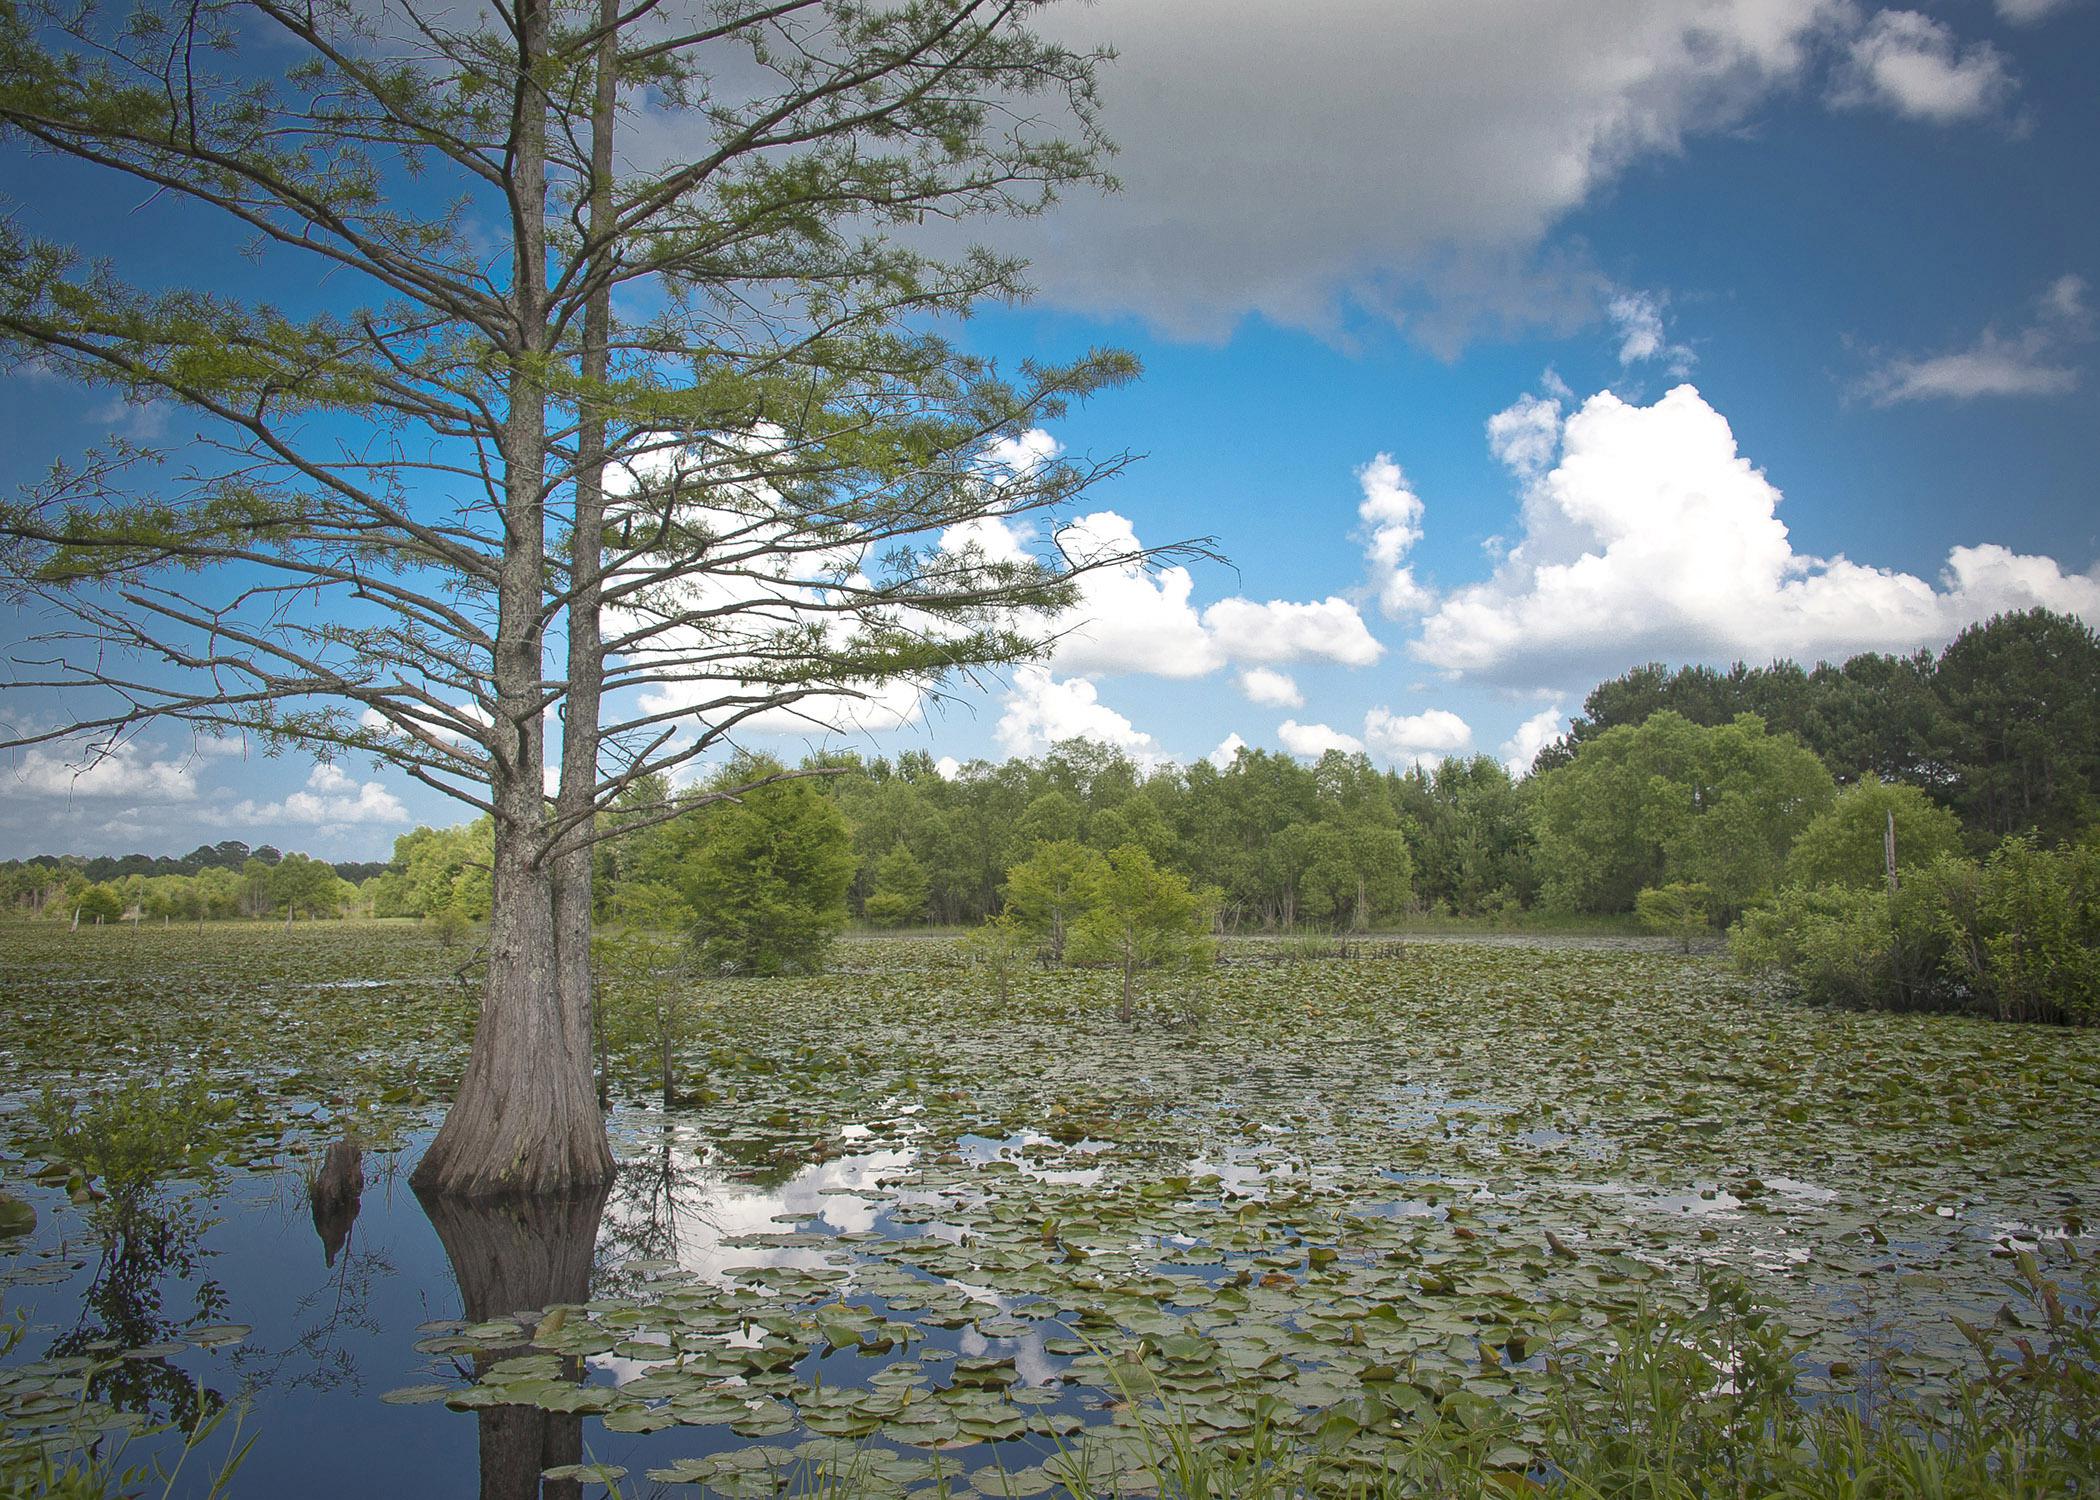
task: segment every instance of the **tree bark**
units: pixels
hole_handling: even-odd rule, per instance
[[[574,513],[571,548],[571,595],[567,610],[567,677],[556,823],[567,843],[553,868],[558,986],[567,1041],[588,1055],[593,1051],[597,1023],[590,949],[594,906],[594,848],[582,839],[589,831],[597,789],[603,668],[601,606],[607,419],[595,391],[609,378],[610,282],[600,279],[587,296],[584,323],[577,469],[573,482]],[[591,184],[586,232],[601,256],[611,256],[613,141],[617,87],[617,0],[601,0],[592,129]],[[603,1101],[606,1085],[601,1076],[596,1097]]]
[[[547,398],[536,370],[549,345],[545,280],[546,106],[535,80],[548,47],[547,0],[522,0],[517,13],[519,56],[511,173],[515,258],[510,390],[503,435],[505,543],[498,581],[498,626],[492,668],[491,784],[494,837],[491,914],[485,987],[474,1043],[454,1104],[411,1179],[419,1192],[482,1199],[518,1195],[568,1195],[610,1181],[613,1165],[592,1083],[588,1023],[573,1024],[560,986],[554,884],[548,864],[542,684]]]

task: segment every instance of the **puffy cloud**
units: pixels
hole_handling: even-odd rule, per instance
[[[227,814],[234,822],[249,825],[299,824],[326,827],[342,827],[366,824],[404,824],[410,819],[405,805],[379,781],[358,782],[336,764],[316,764],[304,787],[278,802],[262,803],[244,799]]]
[[[18,794],[60,797],[121,798],[147,804],[190,802],[199,794],[193,766],[172,759],[154,759],[133,743],[123,743],[104,751],[81,746],[72,751],[30,747],[13,769],[12,780]]]
[[[1177,335],[1222,338],[1248,313],[1324,332],[1356,313],[1405,324],[1439,343],[1463,335],[1439,311],[1462,322],[1595,317],[1608,290],[1595,273],[1535,253],[1548,230],[1638,160],[1677,152],[1689,136],[1729,129],[1802,73],[1841,0],[1468,0],[1388,0],[1375,6],[1332,0],[1153,0],[1143,5],[1053,7],[1040,23],[1063,41],[1116,47],[1118,59],[1104,80],[1104,128],[1121,149],[1114,166],[1128,191],[1108,198],[1069,197],[1051,219],[1017,224],[1010,245],[1031,260],[1031,279],[1051,301],[1095,312],[1136,313]]]
[[[1273,601],[1258,603],[1240,598],[1225,599],[1204,609],[1202,618],[1221,652],[1235,661],[1274,664],[1323,659],[1354,667],[1370,666],[1382,656],[1386,647],[1371,636],[1354,604],[1332,595],[1316,603]]]
[[[1421,613],[1433,602],[1430,592],[1417,583],[1404,559],[1421,538],[1425,505],[1412,491],[1401,468],[1384,452],[1356,470],[1363,497],[1358,513],[1363,524],[1366,559],[1382,610],[1389,617],[1398,618]]]
[[[2000,611],[2039,605],[2100,620],[2100,574],[2066,574],[2052,558],[2019,555],[1993,545],[1953,549],[1939,587],[1906,573],[1796,554],[1777,512],[1781,492],[1740,453],[1725,419],[1687,383],[1644,408],[1605,392],[1592,397],[1563,422],[1556,465],[1524,485],[1524,535],[1489,581],[1454,592],[1425,621],[1410,651],[1433,666],[1550,688],[1648,656],[1680,660],[1839,658],[1863,650],[1906,650],[1946,640],[1968,623]]]
[[[1246,743],[1238,733],[1231,733],[1217,746],[1212,750],[1206,758],[1213,767],[1222,772],[1230,767],[1241,749],[1246,748]]]
[[[1049,669],[1025,665],[1015,672],[1012,686],[1002,699],[1003,712],[994,732],[999,743],[1010,757],[1038,755],[1060,740],[1082,737],[1114,745],[1137,756],[1154,756],[1158,752],[1152,736],[1136,729],[1129,719],[1100,702],[1095,684],[1085,679],[1058,680]]]
[[[1963,47],[1946,25],[1914,10],[1885,10],[1876,14],[1850,42],[1848,65],[1832,99],[1843,106],[1881,105],[1907,117],[1943,124],[1981,117],[1996,111],[2017,86],[2001,53],[1984,41]]]
[[[1063,444],[1045,429],[1031,428],[1014,437],[996,439],[987,450],[987,458],[993,467],[1016,475],[1024,475],[1061,456],[1064,451]]]
[[[2065,358],[2071,349],[2092,336],[2092,316],[2086,302],[2086,282],[2076,275],[2060,276],[2040,297],[2030,323],[2010,335],[1988,326],[1971,347],[1937,355],[1889,359],[1858,384],[1856,391],[1880,407],[1913,400],[2062,395],[2075,388],[2080,374]]]
[[[1277,736],[1291,754],[1310,759],[1317,758],[1330,750],[1338,750],[1351,755],[1361,753],[1365,748],[1364,742],[1356,737],[1338,731],[1323,723],[1303,724],[1288,719],[1278,726]]]
[[[1289,675],[1262,668],[1253,668],[1239,674],[1240,689],[1251,702],[1265,706],[1293,708],[1302,707],[1305,700],[1296,683]]]
[[[1355,605],[1337,596],[1306,603],[1228,598],[1198,610],[1192,602],[1194,579],[1186,567],[1149,568],[1134,556],[1142,546],[1131,521],[1115,512],[1102,512],[1082,517],[1060,534],[1060,542],[1075,559],[1128,557],[1082,576],[1079,601],[1051,624],[1058,637],[1052,664],[1066,675],[1150,674],[1174,678],[1203,677],[1232,661],[1271,666],[1310,660],[1328,660],[1352,667],[1377,662],[1386,648],[1372,637]]]
[[[1473,730],[1461,716],[1447,710],[1433,709],[1414,715],[1396,715],[1381,706],[1367,712],[1363,736],[1372,752],[1398,765],[1434,764],[1451,755],[1466,751],[1472,744]]]
[[[1067,674],[1140,672],[1175,678],[1203,676],[1223,665],[1225,657],[1190,601],[1195,583],[1188,569],[1179,565],[1153,569],[1135,559],[1098,568],[1081,579],[1081,601],[1056,623],[1060,633],[1053,657],[1056,668]],[[1080,561],[1134,555],[1141,547],[1131,522],[1117,513],[1104,511],[1081,517],[1059,535],[1067,554]]]
[[[1522,722],[1510,737],[1499,748],[1505,767],[1513,778],[1520,779],[1528,774],[1540,750],[1563,734],[1567,727],[1567,718],[1558,702]]]
[[[1552,464],[1558,449],[1562,408],[1559,397],[1526,395],[1508,408],[1491,416],[1486,425],[1490,450],[1499,461],[1527,479],[1537,476]]]

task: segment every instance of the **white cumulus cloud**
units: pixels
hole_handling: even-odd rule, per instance
[[[1263,668],[1250,668],[1239,675],[1239,685],[1245,696],[1255,704],[1275,707],[1296,708],[1304,706],[1304,696],[1290,675]]]
[[[324,827],[343,827],[368,824],[382,825],[407,823],[409,816],[405,805],[379,781],[357,781],[336,764],[316,763],[304,787],[277,802],[260,803],[244,798],[228,813],[234,822],[249,825],[297,824]]]
[[[1059,636],[1052,660],[1064,674],[1144,673],[1174,678],[1202,677],[1224,665],[1224,654],[1191,602],[1195,581],[1186,566],[1149,567],[1135,557],[1142,547],[1130,520],[1108,510],[1081,517],[1059,534],[1067,554],[1081,561],[1128,557],[1082,576],[1079,602],[1055,623]]]
[[[1060,673],[1074,677],[1139,673],[1181,679],[1205,676],[1231,663],[1272,666],[1320,659],[1358,668],[1378,661],[1386,648],[1371,636],[1356,606],[1338,595],[1311,602],[1226,598],[1199,609],[1193,602],[1196,581],[1186,566],[1149,567],[1139,555],[1143,546],[1130,519],[1108,510],[1081,517],[1060,533],[1059,542],[1074,559],[1118,559],[1081,576],[1079,601],[1049,624],[1057,639],[1051,662]]]
[[[1963,46],[1946,25],[1915,10],[1882,10],[1851,40],[1848,65],[1832,98],[1843,106],[1881,105],[1907,117],[1943,124],[1982,117],[1996,112],[2018,87],[2003,55],[1985,41]]]
[[[1083,678],[1058,680],[1048,668],[1024,665],[1015,672],[1012,685],[1002,699],[1003,712],[994,732],[999,744],[1010,757],[1036,756],[1061,740],[1081,737],[1110,744],[1138,756],[1156,756],[1157,748],[1152,736],[1136,729],[1129,719],[1100,701],[1095,684]]]
[[[1363,741],[1351,735],[1338,731],[1323,723],[1303,724],[1287,719],[1278,726],[1277,736],[1291,754],[1313,760],[1330,750],[1338,750],[1351,755],[1360,753],[1366,748]]]
[[[32,747],[25,751],[13,769],[12,781],[17,794],[62,797],[122,798],[148,805],[194,801],[199,791],[193,766],[181,761],[153,758],[134,744],[124,743],[102,752],[82,747],[70,751]]]
[[[1619,340],[1618,359],[1623,367],[1660,359],[1672,372],[1680,375],[1688,371],[1694,361],[1693,353],[1686,345],[1671,342],[1667,336],[1660,301],[1649,293],[1626,292],[1613,297],[1605,310]]]
[[[1559,703],[1555,703],[1522,722],[1508,739],[1499,747],[1504,766],[1513,778],[1520,779],[1528,774],[1540,750],[1564,734],[1568,721]]]
[[[1647,657],[1681,660],[1836,659],[1864,650],[1908,650],[1945,641],[1967,624],[1997,612],[2041,606],[2100,620],[2100,573],[2067,573],[2054,561],[1989,544],[1952,549],[1938,585],[1899,571],[1797,554],[1777,513],[1781,491],[1741,453],[1726,419],[1686,383],[1644,408],[1607,392],[1594,395],[1563,421],[1555,466],[1524,484],[1523,535],[1490,580],[1453,592],[1425,619],[1411,652],[1436,667],[1549,689]]]
[[[1356,471],[1363,496],[1358,512],[1363,528],[1366,562],[1384,614],[1395,619],[1420,614],[1432,604],[1432,594],[1416,581],[1405,558],[1423,535],[1424,504],[1411,488],[1404,473],[1388,454],[1380,453]]]
[[[1372,637],[1355,605],[1339,597],[1333,596],[1317,602],[1270,601],[1259,603],[1241,598],[1227,598],[1204,609],[1202,617],[1220,651],[1235,661],[1270,665],[1324,659],[1355,668],[1372,665],[1384,654],[1385,646]]]
[[[1206,756],[1206,760],[1216,769],[1222,772],[1230,767],[1241,749],[1246,748],[1246,743],[1238,733],[1231,733]]]
[[[1551,466],[1558,452],[1562,406],[1558,396],[1525,395],[1508,408],[1491,416],[1486,424],[1490,450],[1499,461],[1523,477],[1531,479]]]
[[[1434,764],[1451,755],[1464,752],[1472,745],[1473,731],[1464,719],[1449,710],[1433,709],[1414,715],[1397,715],[1383,707],[1374,707],[1365,715],[1364,738],[1372,752],[1398,765]]]

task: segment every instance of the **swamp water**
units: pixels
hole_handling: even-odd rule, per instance
[[[2056,1269],[2089,1252],[2100,1207],[2100,1037],[1963,1020],[1831,1015],[1751,993],[1714,963],[1643,951],[1418,945],[1379,960],[1228,964],[1125,1030],[1101,975],[1035,975],[1003,1004],[939,942],[849,944],[839,972],[811,980],[696,985],[647,960],[608,975],[620,1179],[605,1199],[518,1212],[425,1211],[406,1179],[461,1056],[472,998],[421,934],[370,928],[258,934],[10,935],[0,999],[6,1186],[38,1211],[33,1233],[0,1242],[0,1300],[27,1324],[0,1385],[61,1400],[86,1359],[96,1400],[151,1420],[185,1422],[223,1398],[246,1402],[236,1494],[534,1495],[548,1469],[551,1494],[622,1469],[621,1492],[764,1494],[845,1474],[854,1493],[1034,1494],[1143,1467],[1141,1411],[1156,1404],[1199,1432],[1236,1433],[1258,1420],[1365,1457],[1436,1412],[1497,1411],[1510,1464],[1538,1432],[1548,1361],[1596,1343],[1642,1309],[1696,1306],[1702,1269],[1739,1272],[1800,1336],[1807,1381],[1843,1394],[1861,1378],[1929,1385],[1967,1367],[1954,1315],[1987,1327],[2021,1315],[2005,1283],[2023,1252]],[[656,1014],[678,996],[680,1077],[670,1111],[643,1089],[659,1043],[621,1018]],[[176,1494],[204,1491],[231,1423],[190,1457]],[[159,1108],[171,1112],[150,1173],[135,1167]],[[177,1455],[166,1437],[136,1442],[126,1458]]]

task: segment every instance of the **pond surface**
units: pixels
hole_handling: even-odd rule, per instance
[[[9,935],[0,1005],[4,1184],[38,1210],[33,1234],[0,1243],[0,1299],[29,1326],[6,1362],[18,1372],[51,1355],[99,1359],[94,1395],[117,1408],[183,1422],[223,1397],[247,1400],[237,1494],[538,1494],[544,1469],[615,1465],[622,1491],[762,1494],[844,1470],[859,1492],[1039,1493],[1060,1475],[1129,1473],[1148,1400],[1211,1432],[1242,1431],[1255,1413],[1368,1454],[1396,1427],[1470,1399],[1511,1414],[1519,1445],[1546,1392],[1545,1364],[1647,1308],[1693,1305],[1704,1273],[1739,1273],[1801,1335],[1806,1378],[1841,1394],[1861,1372],[1921,1383],[1958,1375],[1969,1348],[1952,1324],[2020,1317],[2008,1280],[2023,1252],[2056,1269],[2091,1251],[2100,1203],[2100,1040],[2087,1032],[1810,1011],[1745,988],[1714,961],[1649,951],[1415,944],[1374,960],[1240,964],[1157,994],[1137,1028],[1118,1027],[1105,976],[1045,972],[1001,1000],[942,943],[856,944],[839,973],[803,981],[698,984],[644,953],[607,977],[621,1177],[607,1198],[519,1213],[425,1212],[406,1181],[461,1059],[472,994],[451,978],[461,959],[414,933],[364,928],[281,935]],[[213,1101],[142,1186],[67,1173],[53,1131],[66,1119],[75,1156],[147,1124],[183,1078]],[[667,994],[682,1006],[672,1108],[651,1094],[659,1043],[641,1023]],[[176,1494],[203,1492],[225,1428],[186,1467]]]

